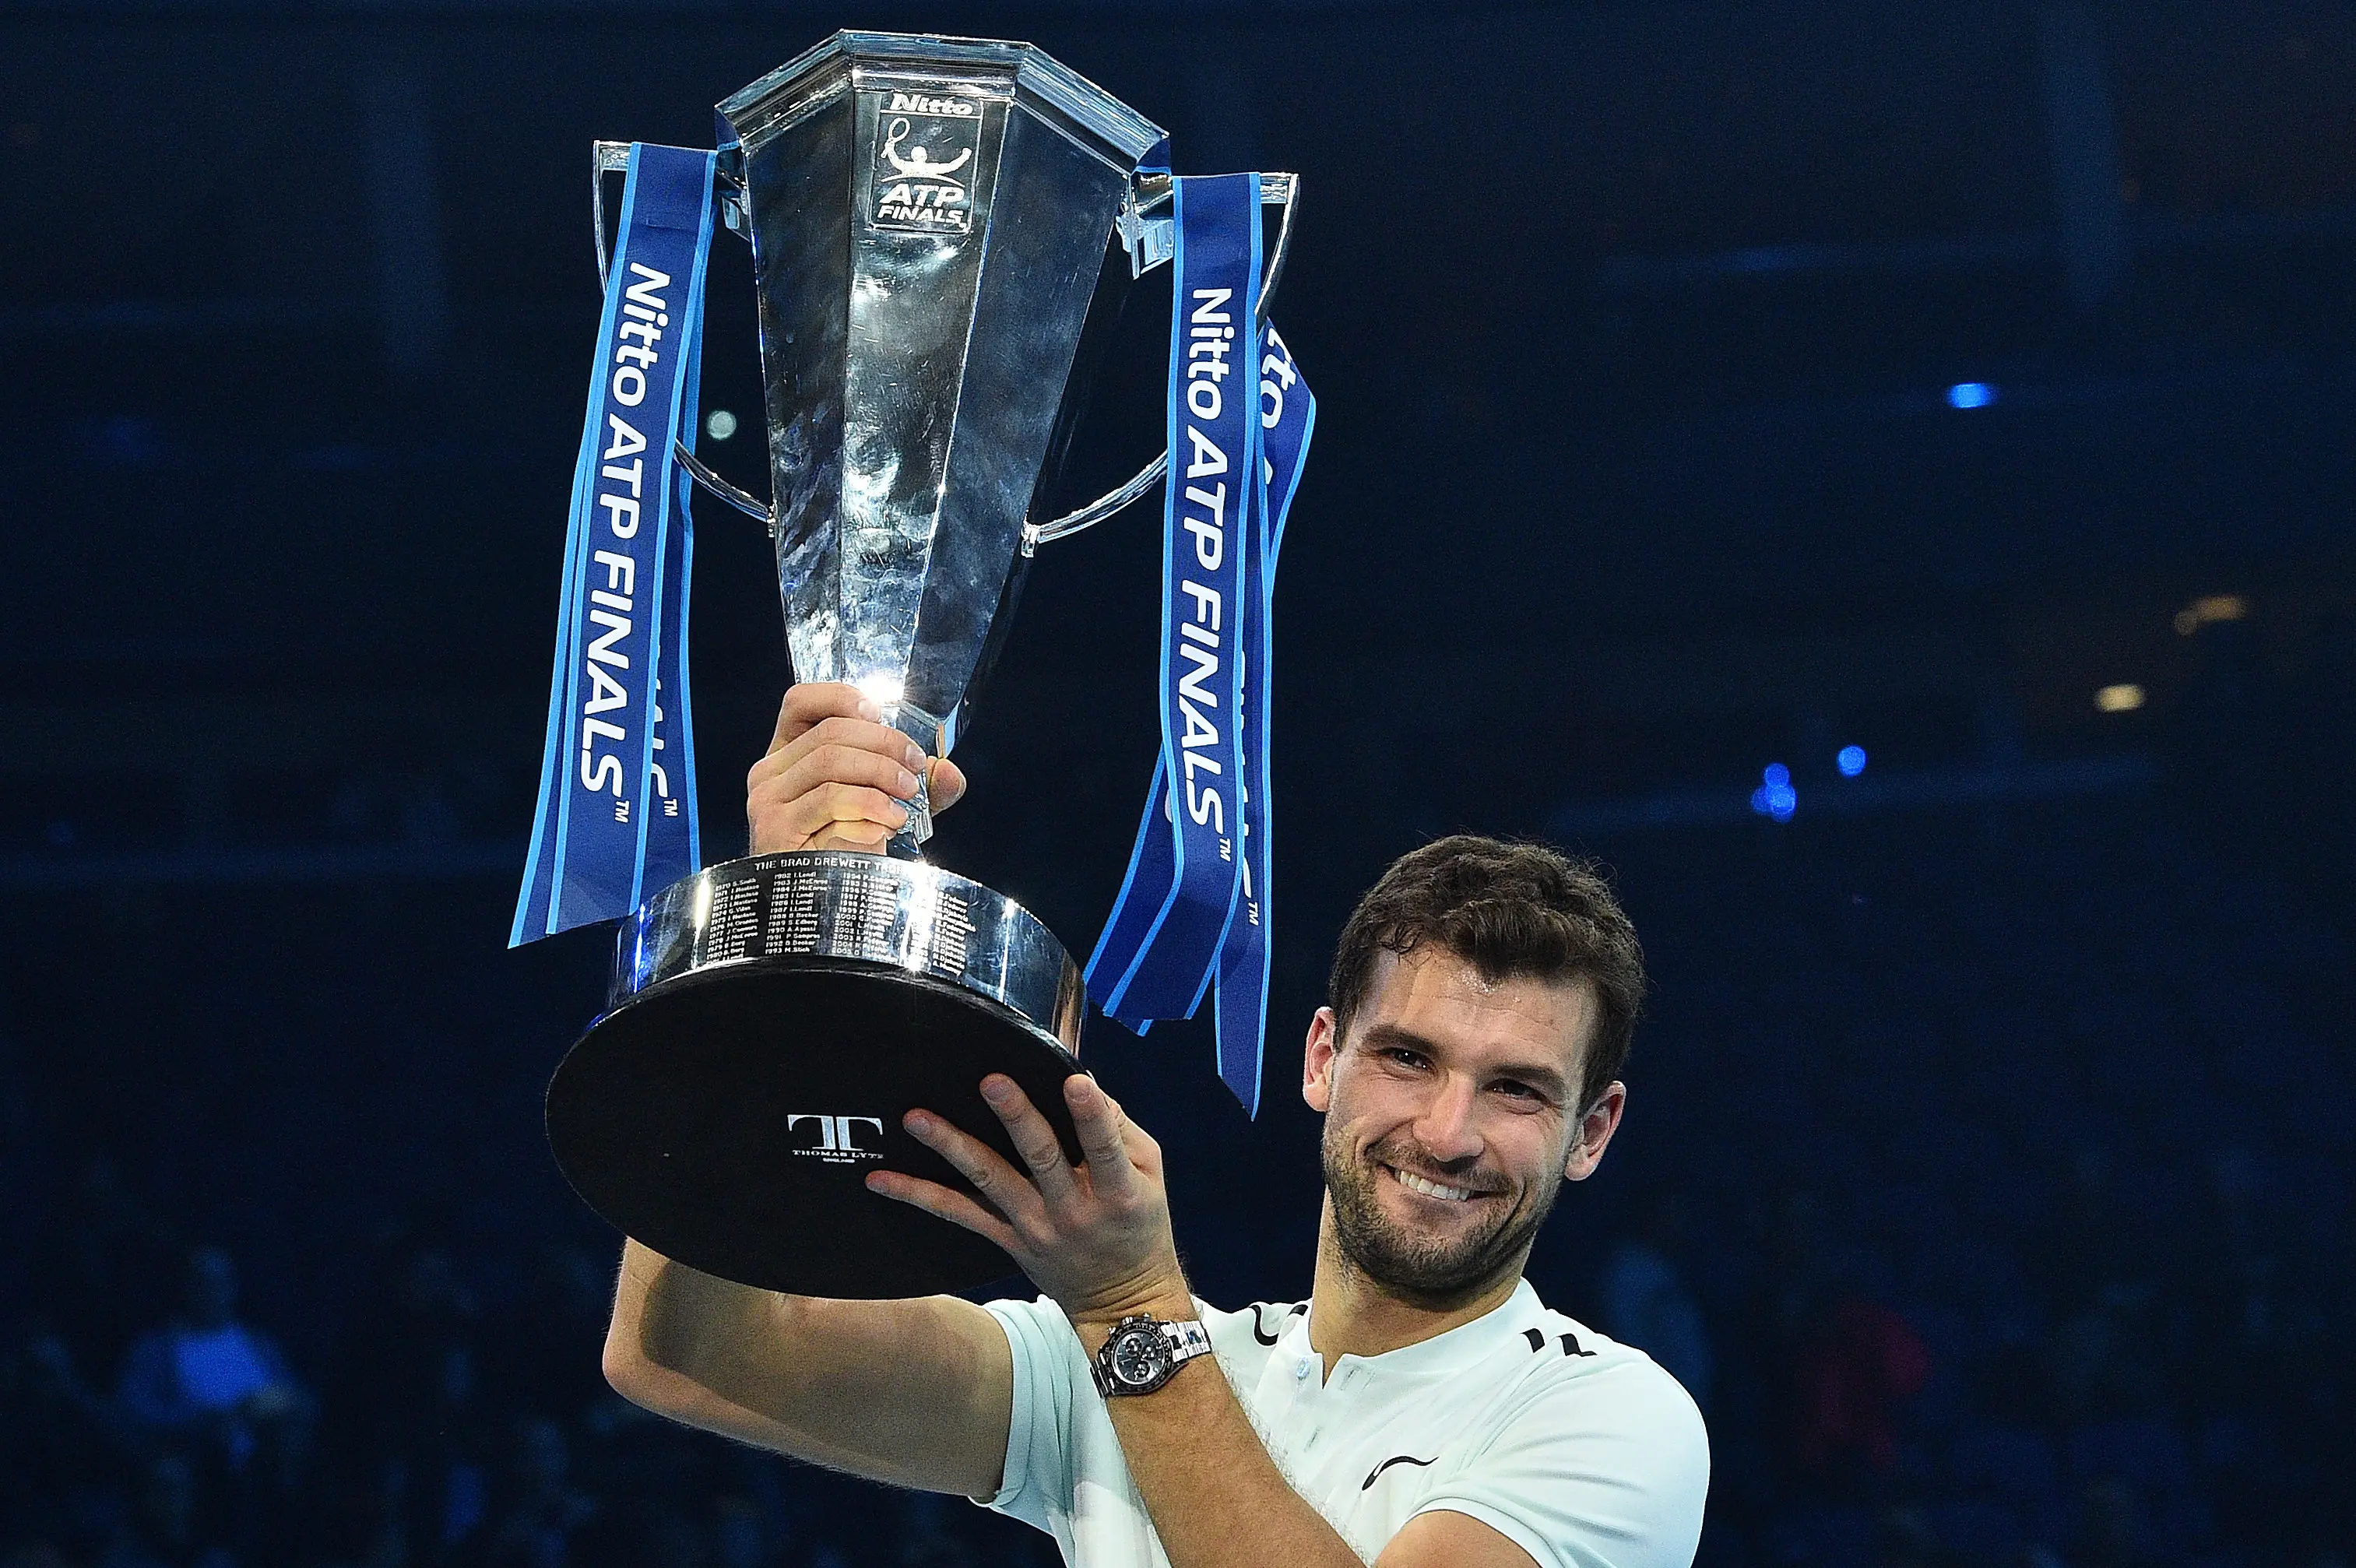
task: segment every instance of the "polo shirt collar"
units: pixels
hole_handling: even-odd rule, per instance
[[[1443,1376],[1464,1371],[1508,1343],[1520,1344],[1525,1325],[1544,1310],[1532,1284],[1524,1277],[1506,1299],[1479,1317],[1429,1338],[1374,1357],[1343,1356],[1335,1362],[1335,1371],[1357,1363],[1383,1373],[1408,1377]],[[1314,1355],[1309,1330],[1313,1307],[1290,1317],[1283,1333],[1281,1348],[1289,1353]]]

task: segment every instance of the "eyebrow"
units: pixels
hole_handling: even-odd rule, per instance
[[[1433,1058],[1445,1053],[1439,1043],[1394,1024],[1370,1026],[1360,1038],[1361,1047],[1373,1049],[1405,1048]],[[1495,1069],[1491,1076],[1519,1080],[1561,1102],[1569,1091],[1568,1079],[1558,1069],[1543,1064],[1509,1062]]]

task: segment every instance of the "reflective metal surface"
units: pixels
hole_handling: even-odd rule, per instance
[[[1038,545],[1068,537],[1110,518],[1145,495],[1167,475],[1168,453],[1166,448],[1121,487],[1075,510],[1046,524],[1025,522],[1022,542],[1023,554],[1029,556]]]
[[[716,474],[682,443],[675,439],[673,445],[675,458],[701,487],[746,515],[767,525],[773,525],[773,516],[767,505]]]
[[[1162,133],[1116,100],[1027,44],[845,31],[754,83],[718,106],[736,146],[719,177],[725,226],[755,243],[775,497],[767,507],[679,446],[679,460],[708,492],[769,525],[776,542],[795,668],[800,679],[849,680],[888,700],[894,722],[931,752],[953,745],[957,711],[986,658],[991,621],[1036,546],[1082,532],[1137,501],[1164,477],[1166,451],[1107,495],[1044,523],[1030,518],[1076,413],[1074,372],[1092,320],[1118,311],[1114,274],[1100,267],[1108,237],[1121,242],[1132,280],[1173,257],[1172,178],[1135,168]],[[1262,174],[1262,200],[1281,211],[1258,306],[1262,323],[1286,265],[1297,211],[1297,176]],[[608,269],[603,178],[627,166],[629,144],[602,140],[593,145],[593,215],[601,288]],[[841,181],[784,178],[805,146],[846,162],[851,209],[843,224]],[[876,199],[902,187],[931,194],[937,220],[892,213]],[[910,854],[930,835],[930,806],[921,794],[894,850]],[[838,263],[802,276],[813,252]],[[816,470],[797,489],[787,467]],[[894,441],[915,432],[926,438],[903,450]],[[776,371],[796,371],[781,395]],[[963,531],[945,550],[942,529]]]
[[[718,111],[735,144],[755,257],[779,574],[796,678],[853,682],[883,703],[893,722],[930,752],[945,753],[1022,555],[1023,524],[1076,414],[1074,368],[1106,274],[1108,252],[1142,156],[1163,139],[1160,129],[1029,45],[843,32],[725,101]],[[929,834],[929,807],[920,799],[894,848],[908,854]]]
[[[1079,970],[1044,925],[1012,899],[934,865],[853,852],[798,851],[744,858],[712,866],[667,888],[641,907],[620,929],[608,1013],[662,983],[780,960],[881,966],[955,986],[1010,1009],[1038,1036],[1076,1053],[1086,1004]]]

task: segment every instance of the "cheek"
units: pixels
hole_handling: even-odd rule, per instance
[[[1333,1111],[1355,1121],[1413,1121],[1424,1097],[1417,1084],[1383,1069],[1378,1062],[1355,1062],[1345,1069],[1340,1061],[1333,1065]]]
[[[1546,1124],[1541,1118],[1510,1113],[1490,1129],[1487,1142],[1499,1168],[1512,1174],[1525,1187],[1538,1189],[1561,1179],[1577,1146],[1557,1122]]]
[[[1353,1148],[1370,1147],[1414,1119],[1415,1112],[1410,1097],[1400,1092],[1398,1086],[1375,1072],[1343,1073],[1337,1070],[1332,1080],[1328,1126],[1339,1131],[1344,1146]]]

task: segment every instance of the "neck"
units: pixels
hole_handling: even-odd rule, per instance
[[[1519,1282],[1527,1249],[1497,1276],[1444,1302],[1404,1294],[1371,1278],[1344,1253],[1336,1236],[1330,1197],[1322,1215],[1309,1327],[1311,1343],[1322,1357],[1328,1378],[1340,1356],[1372,1357],[1417,1344],[1481,1317],[1510,1298]]]

